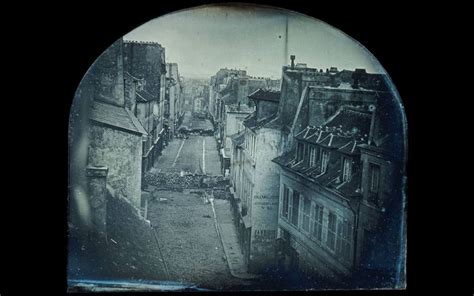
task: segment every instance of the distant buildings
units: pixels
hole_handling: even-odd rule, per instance
[[[242,122],[246,115],[250,114],[254,109],[253,103],[248,99],[248,95],[258,89],[279,89],[279,81],[261,77],[250,77],[245,70],[220,69],[211,79],[209,102],[212,102],[209,112],[213,122],[217,127],[218,139],[220,146],[220,155],[222,163],[222,173],[226,175],[229,171],[231,143],[230,136],[242,129]]]
[[[358,276],[372,272],[390,278],[390,272],[395,270],[396,259],[400,249],[401,183],[403,172],[403,140],[401,130],[403,126],[396,100],[388,90],[383,75],[366,73],[363,69],[337,71],[336,67],[323,71],[307,67],[303,64],[295,64],[293,55],[291,65],[283,67],[281,93],[259,90],[247,96],[256,106],[255,112],[243,121],[245,129],[232,136],[231,165],[232,199],[243,251],[250,271],[259,272],[272,267],[289,272],[299,271],[309,276],[325,277],[336,280],[341,278]],[[382,245],[384,250],[375,248]],[[354,272],[363,269],[363,273]],[[381,260],[380,253],[385,253]]]
[[[193,104],[193,114],[200,114],[204,112],[205,110],[205,103],[204,98],[199,96],[200,97],[194,97]]]

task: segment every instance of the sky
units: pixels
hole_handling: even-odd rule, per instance
[[[289,64],[289,55],[296,55],[295,63],[305,63],[309,66],[324,70],[332,66],[344,69],[366,68],[370,73],[385,73],[383,69],[373,56],[357,42],[337,29],[323,22],[310,17],[288,11],[269,8],[238,8],[226,6],[207,6],[187,10],[179,11],[156,18],[146,23],[124,36],[124,40],[152,41],[160,43],[165,49],[166,62],[177,62],[181,76],[192,78],[209,78],[222,68],[247,70],[249,76],[280,78],[283,65]],[[286,26],[288,17],[288,33],[287,54],[285,54]]]

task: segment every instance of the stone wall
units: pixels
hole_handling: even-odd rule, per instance
[[[91,166],[104,166],[108,168],[108,174],[107,181],[117,194],[124,196],[132,205],[138,208],[140,207],[141,187],[142,142],[141,135],[124,132],[120,130],[93,123],[90,127],[90,144],[88,158],[88,164]]]
[[[88,186],[87,191],[89,197],[89,201],[92,224],[93,227],[92,230],[94,234],[92,239],[96,239],[98,238],[105,241],[107,236],[107,224],[106,226],[107,214],[106,212],[107,208],[107,181],[108,167],[95,167],[89,166],[86,170],[86,174],[88,182]]]
[[[98,57],[98,58],[91,67],[86,75],[91,83],[81,84],[79,88],[88,87],[92,90],[92,98],[87,99],[95,99],[119,106],[124,106],[125,103],[124,88],[123,63],[122,40],[120,39],[113,44]]]

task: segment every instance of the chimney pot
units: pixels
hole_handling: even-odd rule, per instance
[[[294,65],[295,55],[290,55],[291,63],[291,68],[294,68],[295,64]]]

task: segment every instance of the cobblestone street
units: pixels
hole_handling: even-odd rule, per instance
[[[168,267],[170,280],[192,283],[204,288],[215,289],[231,289],[232,287],[245,286],[246,282],[232,276],[229,270],[223,247],[216,229],[213,211],[210,202],[206,199],[203,190],[184,190],[183,192],[157,191],[157,198],[149,204],[149,218],[157,234],[164,259]],[[231,215],[229,208],[228,213],[219,213],[223,215]],[[165,199],[160,201],[160,197]]]
[[[190,135],[187,139],[176,138],[172,139],[157,160],[147,183],[158,188],[152,192],[152,198],[148,205],[148,218],[157,236],[160,249],[164,259],[169,279],[187,284],[195,284],[200,287],[214,290],[229,289],[239,289],[249,285],[248,281],[236,277],[231,273],[217,224],[216,213],[213,209],[211,188],[207,189],[199,188],[199,184],[195,182],[173,190],[168,189],[172,180],[187,178],[178,176],[180,173],[213,176],[221,176],[220,163],[216,139],[211,136]],[[182,123],[193,128],[211,126],[209,120],[192,117],[188,111]],[[228,200],[218,200],[228,206],[223,206],[219,202],[219,220],[232,221],[232,215]],[[163,182],[155,182],[156,176],[152,172],[168,175]],[[218,194],[223,188],[216,190],[216,198],[225,198]]]

